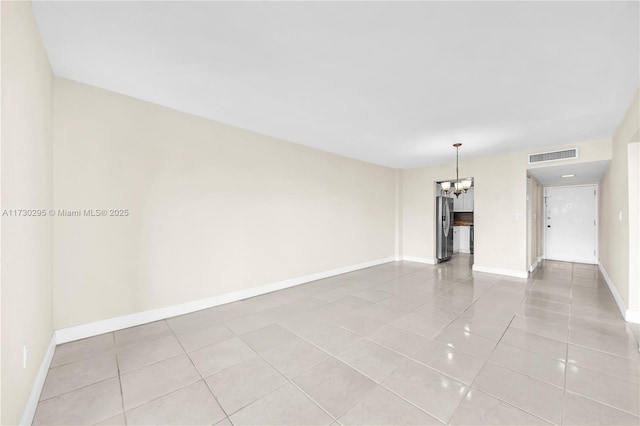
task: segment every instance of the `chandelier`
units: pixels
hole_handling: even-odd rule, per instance
[[[456,143],[452,145],[456,148],[456,178],[453,189],[453,193],[457,199],[461,193],[466,192],[470,189],[472,181],[470,179],[466,179],[460,182],[459,175],[459,148],[463,143]],[[451,182],[448,181],[440,183],[442,191],[446,196],[452,191]]]

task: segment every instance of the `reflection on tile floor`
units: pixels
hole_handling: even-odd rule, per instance
[[[37,409],[34,424],[164,425],[263,424],[511,424],[640,424],[640,355],[638,348],[639,325],[625,323],[596,266],[546,261],[526,280],[471,272],[472,256],[459,255],[450,261],[436,266],[407,262],[389,263],[198,312],[58,346]]]

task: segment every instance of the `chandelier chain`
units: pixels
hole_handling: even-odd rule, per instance
[[[457,146],[456,149],[456,182],[458,185],[459,187],[459,146]],[[456,189],[458,189],[457,186]]]

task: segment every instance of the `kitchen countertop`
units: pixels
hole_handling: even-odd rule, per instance
[[[472,226],[475,224],[471,221],[454,221],[453,226]]]

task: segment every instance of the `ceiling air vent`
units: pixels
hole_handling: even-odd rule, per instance
[[[574,159],[578,158],[578,149],[573,147],[572,149],[544,152],[543,153],[529,154],[529,164],[536,163],[545,162],[549,162],[563,160]]]

